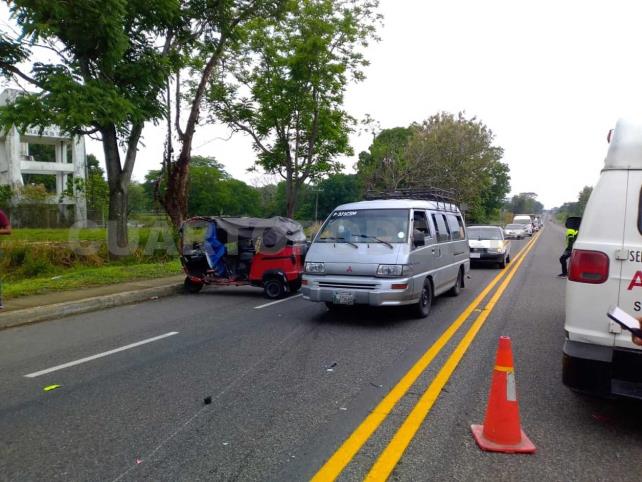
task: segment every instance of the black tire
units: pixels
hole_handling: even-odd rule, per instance
[[[506,258],[504,257],[502,261],[498,263],[500,269],[505,269],[507,264]]]
[[[510,255],[508,255],[506,259],[506,263],[509,264],[511,261]]]
[[[414,305],[413,308],[414,313],[417,318],[425,318],[429,316],[430,311],[432,304],[433,298],[433,294],[432,285],[429,279],[426,279],[421,293],[419,302]]]
[[[194,294],[200,292],[203,287],[204,284],[202,283],[193,282],[190,278],[186,278],[184,282],[184,288],[187,293]]]
[[[456,283],[448,292],[449,295],[455,297],[459,295],[460,294],[463,287],[464,282],[463,275],[463,269],[460,268],[456,282]]]
[[[289,283],[289,287],[290,293],[294,293],[298,292],[302,285],[302,280],[300,279],[298,279]]]
[[[284,283],[281,279],[277,278],[270,278],[264,282],[264,293],[266,298],[275,300],[283,297],[286,293],[286,289]]]

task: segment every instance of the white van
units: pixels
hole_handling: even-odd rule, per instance
[[[520,224],[524,226],[528,235],[532,237],[533,231],[533,226],[531,216],[524,214],[514,216],[512,224]]]
[[[566,292],[565,342],[563,350],[563,380],[566,385],[576,390],[606,395],[630,396],[642,399],[642,347],[633,344],[631,333],[624,331],[606,316],[610,306],[617,306],[636,318],[642,316],[642,121],[619,120],[613,133],[601,176],[588,201],[571,257]]]
[[[302,285],[302,296],[307,300],[326,303],[329,309],[342,305],[362,304],[376,306],[414,305],[415,314],[420,317],[428,316],[434,296],[447,292],[457,296],[463,287],[470,268],[469,249],[463,217],[456,205],[446,202],[405,199],[382,199],[345,204],[336,208],[327,219],[312,243],[307,254]]]

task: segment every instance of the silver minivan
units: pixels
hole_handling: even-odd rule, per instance
[[[396,306],[412,304],[418,317],[427,317],[434,297],[447,292],[457,296],[463,287],[470,268],[469,249],[463,217],[455,204],[446,202],[403,199],[382,199],[341,205],[332,212],[314,239],[307,254],[302,284],[302,298],[318,302],[325,302],[329,309],[344,305]]]

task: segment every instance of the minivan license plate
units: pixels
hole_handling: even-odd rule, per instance
[[[481,257],[480,253],[470,253],[470,257],[473,258],[479,258]]]
[[[353,305],[354,303],[354,295],[351,293],[335,293],[334,296],[334,302],[335,304],[346,305]]]

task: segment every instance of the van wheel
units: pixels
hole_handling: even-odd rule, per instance
[[[264,282],[264,292],[265,296],[269,299],[277,299],[281,298],[285,295],[286,289],[284,285],[283,281],[277,278],[270,278]]]
[[[459,295],[461,292],[463,285],[464,282],[463,277],[463,271],[464,270],[460,269],[458,275],[455,285],[451,288],[448,292],[449,295],[454,297]]]
[[[203,287],[203,283],[200,283],[194,282],[188,277],[187,277],[184,282],[184,288],[187,293],[194,294],[200,292]]]
[[[498,263],[500,269],[505,269],[507,264],[507,261],[505,257],[501,262]]]
[[[426,279],[421,293],[419,302],[414,305],[414,313],[417,318],[425,318],[429,315],[432,304],[433,298],[433,294],[432,285],[429,279]]]

